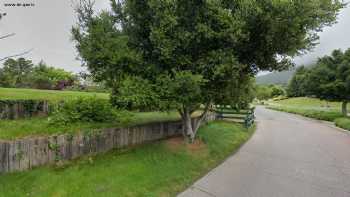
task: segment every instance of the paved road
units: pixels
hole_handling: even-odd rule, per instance
[[[190,188],[178,196],[183,197],[290,197],[350,197],[350,135],[333,128],[326,124],[281,112],[277,112],[258,107],[256,111],[258,123],[258,129],[251,139],[241,148],[239,152],[229,158],[222,164],[197,182]]]

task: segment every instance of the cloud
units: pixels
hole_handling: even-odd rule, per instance
[[[80,66],[81,63],[76,60],[77,53],[71,40],[71,35],[70,31],[76,20],[76,15],[73,8],[73,3],[78,1],[64,0],[34,0],[30,1],[16,0],[3,0],[7,3],[15,3],[19,2],[28,3],[33,3],[35,6],[27,7],[10,7],[3,4],[0,5],[0,12],[6,12],[7,14],[0,22],[0,35],[15,32],[16,36],[6,39],[0,41],[0,58],[11,54],[15,54],[24,50],[34,48],[34,51],[24,57],[31,59],[35,62],[38,62],[42,59],[50,65],[53,66],[63,68],[70,71],[77,72],[85,69]],[[96,1],[96,11],[109,8],[109,1],[100,1]]]
[[[306,65],[311,64],[316,61],[320,57],[325,55],[329,55],[334,49],[340,49],[345,50],[350,48],[350,6],[341,11],[338,17],[338,23],[330,27],[326,27],[323,32],[319,33],[320,38],[319,43],[314,50],[310,52],[305,55],[295,58],[294,60],[297,65]]]

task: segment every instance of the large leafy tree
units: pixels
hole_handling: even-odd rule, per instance
[[[114,89],[114,94],[118,95],[120,83],[128,76],[136,76],[143,79],[153,86],[162,107],[176,108],[181,115],[184,125],[184,134],[193,140],[199,125],[191,125],[191,114],[199,108],[202,103],[205,107],[201,119],[203,119],[212,103],[223,101],[223,95],[230,95],[225,91],[238,89],[232,87],[239,82],[242,76],[249,78],[259,70],[282,70],[291,66],[290,57],[310,49],[315,45],[318,38],[316,33],[324,27],[334,23],[339,10],[343,5],[341,1],[333,0],[290,1],[270,0],[252,0],[248,1],[234,0],[149,0],[145,1],[137,0],[111,1],[112,11],[94,15],[92,7],[93,3],[89,0],[82,0],[77,10],[79,22],[72,30],[74,40],[82,60],[92,73],[100,80],[107,80]],[[240,93],[233,91],[231,95]]]
[[[344,116],[347,116],[347,104],[350,100],[350,49],[346,50],[348,51],[342,52],[341,50],[337,50],[333,51],[332,55],[323,57],[319,59],[317,63],[313,68],[309,70],[308,82],[309,86],[309,94],[314,95],[322,99],[334,101],[338,101],[342,102],[342,112]]]
[[[308,83],[309,83],[308,79],[308,75],[309,71],[305,66],[301,66],[300,68],[299,66],[293,76],[289,82],[287,90],[287,95],[291,97],[299,97],[306,96],[308,93],[309,88]]]
[[[2,69],[2,73],[0,78],[0,82],[2,86],[9,87],[27,87],[30,82],[29,76],[30,76],[33,70],[33,65],[32,61],[22,58],[14,59],[10,58],[4,62],[4,65]]]

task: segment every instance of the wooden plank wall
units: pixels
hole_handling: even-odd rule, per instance
[[[5,119],[17,119],[30,117],[37,116],[47,116],[49,112],[49,102],[47,101],[35,100],[0,100],[0,120]]]
[[[0,141],[0,174],[10,172],[27,170],[37,166],[54,163],[61,160],[69,160],[90,154],[103,153],[116,148],[121,148],[158,140],[163,139],[182,134],[182,125],[181,121],[172,121],[168,122],[155,123],[125,128],[113,128],[98,130],[91,132],[80,133],[72,135],[68,134],[48,137],[40,137],[20,139],[11,141]],[[203,124],[216,119],[216,114],[209,114]],[[195,117],[192,121],[198,121]]]

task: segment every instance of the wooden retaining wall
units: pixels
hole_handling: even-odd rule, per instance
[[[126,128],[114,128],[98,130],[91,132],[85,132],[72,135],[68,134],[46,137],[40,137],[20,139],[11,141],[0,141],[0,174],[3,173],[18,171],[23,171],[38,166],[54,163],[58,161],[75,159],[84,155],[100,153],[106,152],[115,148],[121,148],[158,140],[182,134],[182,125],[181,121],[171,121],[169,122],[154,123]],[[208,115],[206,119],[203,123],[216,119],[216,115],[214,113]],[[199,121],[195,117],[192,121]]]
[[[44,116],[48,115],[49,111],[49,105],[48,101],[34,100],[0,100],[0,120],[5,119],[15,119],[31,117],[36,116]]]

